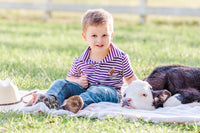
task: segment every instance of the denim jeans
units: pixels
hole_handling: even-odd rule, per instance
[[[79,95],[82,99],[84,103],[84,107],[85,107],[92,103],[104,102],[108,102],[119,103],[121,99],[121,97],[117,90],[115,88],[108,86],[101,85],[95,86],[91,86],[86,89],[88,90],[83,89],[80,85],[74,82],[71,82],[67,80],[63,79],[59,79],[55,81],[54,81],[47,92],[46,93],[46,94],[55,96],[57,99],[59,103],[59,105],[62,105],[63,101],[71,96],[75,95]]]

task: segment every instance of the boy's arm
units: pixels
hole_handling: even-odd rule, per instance
[[[138,79],[136,75],[134,73],[133,75],[127,78],[124,78],[125,82],[129,85],[131,82]]]
[[[82,86],[84,89],[88,88],[88,76],[83,75],[83,76],[80,77],[68,76],[65,78],[69,81],[75,82]]]
[[[78,83],[79,85],[79,78],[81,77],[68,76],[67,75],[66,80]]]

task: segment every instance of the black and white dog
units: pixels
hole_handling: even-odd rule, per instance
[[[199,104],[200,98],[200,68],[198,67],[193,67],[177,65],[172,65],[170,66],[163,66],[155,68],[149,76],[144,79],[144,81],[138,80],[132,82],[126,89],[124,93],[124,96],[122,100],[122,106],[124,106],[128,108],[145,109],[151,110],[159,107],[168,106],[176,106],[182,104],[194,103],[190,105]]]

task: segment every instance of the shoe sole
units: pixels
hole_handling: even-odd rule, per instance
[[[79,96],[78,96],[74,95],[76,96],[71,96],[71,97],[67,99],[66,103],[63,104],[61,108],[65,110],[72,111],[70,112],[76,113],[80,110],[82,109],[84,103],[83,102],[82,98]]]

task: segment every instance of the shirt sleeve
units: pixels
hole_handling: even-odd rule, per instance
[[[78,64],[77,58],[76,58],[73,63],[70,70],[69,71],[67,75],[67,76],[71,77],[69,76],[80,77],[81,75],[79,69],[77,67],[77,62]]]
[[[130,60],[127,54],[126,53],[122,60],[123,68],[123,77],[126,78],[127,78],[133,75],[134,73],[133,69],[132,68]]]

